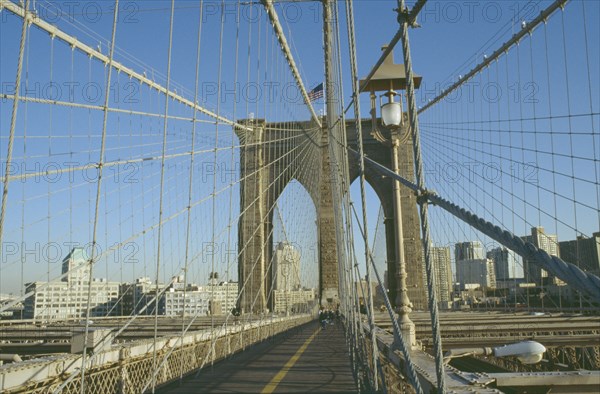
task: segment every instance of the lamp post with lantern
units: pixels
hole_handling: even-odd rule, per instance
[[[361,91],[370,91],[372,130],[371,134],[379,142],[391,148],[392,171],[400,175],[399,160],[399,146],[406,142],[410,136],[410,128],[404,120],[402,97],[396,90],[406,90],[406,76],[404,64],[395,64],[393,60],[393,52],[390,53],[366,84],[361,80]],[[416,340],[415,327],[409,316],[413,306],[408,296],[406,261],[404,251],[404,246],[400,184],[398,180],[393,180],[393,200],[396,267],[396,290],[395,304],[398,315],[398,321],[403,336],[412,347],[416,346]],[[376,92],[384,92],[379,98],[381,116],[382,130],[378,127],[377,114],[377,97]],[[415,76],[413,80],[416,88],[420,86],[421,76]],[[383,97],[387,97],[387,102],[382,103]],[[382,49],[386,49],[385,45]]]

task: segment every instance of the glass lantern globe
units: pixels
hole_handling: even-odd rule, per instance
[[[383,125],[391,129],[400,127],[402,115],[402,110],[400,102],[390,102],[381,106],[381,114]]]

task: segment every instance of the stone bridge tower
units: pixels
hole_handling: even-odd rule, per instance
[[[338,261],[330,171],[329,141],[326,129],[316,129],[313,122],[297,123],[294,131],[284,138],[293,138],[295,145],[306,144],[301,157],[289,153],[281,141],[282,125],[258,119],[238,121],[247,129],[235,129],[241,144],[240,161],[240,206],[241,212],[238,231],[238,247],[240,251],[238,265],[238,277],[241,294],[239,304],[244,313],[259,313],[273,308],[273,301],[270,296],[273,273],[270,268],[273,251],[273,218],[275,203],[287,185],[293,180],[297,180],[306,190],[311,197],[317,212],[319,283],[319,298],[322,305],[335,305],[339,302],[338,285]],[[416,196],[402,185],[401,190],[402,218],[404,232],[404,253],[407,264],[409,297],[416,309],[427,309],[426,290],[424,286],[422,254]],[[388,290],[393,303],[396,298],[397,284],[392,180],[367,167],[365,171],[365,177],[380,199],[385,217]],[[365,155],[387,167],[391,167],[391,148],[381,143],[370,135],[371,119],[362,121]],[[400,173],[406,178],[413,179],[413,157],[410,141],[400,145],[399,153]],[[347,141],[351,147],[356,147],[355,121],[346,121]],[[358,163],[355,156],[349,155],[350,182],[358,177]]]

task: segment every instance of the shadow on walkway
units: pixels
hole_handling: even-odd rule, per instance
[[[195,373],[163,388],[158,393],[176,393],[180,394],[203,393],[259,393],[263,392],[286,393],[356,393],[356,388],[342,327],[339,323],[335,325],[328,325],[325,329],[321,329],[315,321],[281,334],[272,339],[248,348],[244,351],[203,369],[196,378]],[[298,354],[304,346],[304,352]]]

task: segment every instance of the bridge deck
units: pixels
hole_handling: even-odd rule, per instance
[[[327,326],[326,330],[321,330],[316,322],[303,326],[287,334],[283,334],[273,340],[255,346],[226,360],[204,369],[196,376],[192,375],[163,389],[160,393],[175,393],[179,394],[198,393],[231,393],[235,392],[260,393],[351,392],[357,392],[342,328],[339,324]]]

